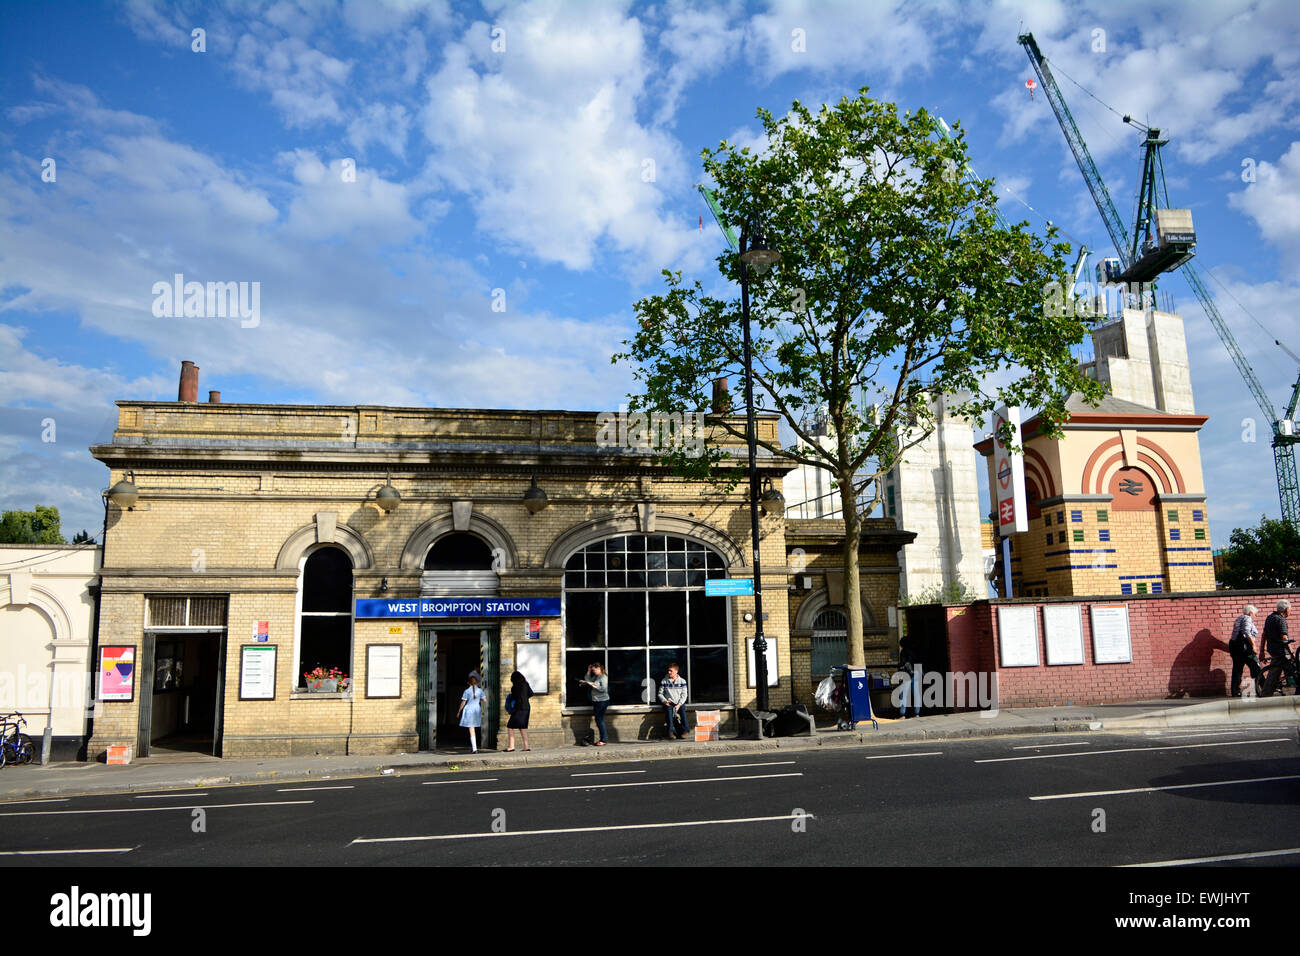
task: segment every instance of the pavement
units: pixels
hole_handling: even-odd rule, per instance
[[[576,746],[509,753],[502,751],[444,751],[396,754],[224,759],[194,754],[144,758],[125,766],[80,761],[0,768],[0,803],[42,798],[252,784],[330,780],[386,776],[655,760],[672,757],[690,758],[894,744],[914,741],[1082,732],[1091,730],[1138,731],[1160,727],[1209,726],[1295,721],[1300,728],[1300,696],[1279,698],[1199,701],[1192,699],[1141,701],[1119,704],[1003,709],[996,712],[969,712],[908,719],[879,719],[877,729],[865,722],[852,732],[819,727],[817,735],[756,739],[725,738],[708,742],[656,740],[613,743],[606,747]]]

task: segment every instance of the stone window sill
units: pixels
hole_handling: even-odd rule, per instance
[[[353,695],[349,692],[324,693],[301,691],[296,690],[291,692],[290,697],[291,700],[333,700],[344,699],[351,700]]]

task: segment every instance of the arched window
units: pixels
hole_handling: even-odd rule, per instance
[[[836,607],[829,607],[822,610],[814,621],[811,642],[811,674],[814,684],[818,683],[830,673],[830,667],[847,664],[847,618],[842,608]]]
[[[306,686],[303,674],[318,667],[337,668],[347,675],[351,675],[353,567],[350,555],[337,547],[322,547],[310,553],[304,561],[301,579],[301,603],[298,664],[296,686]]]
[[[575,680],[584,676],[589,664],[599,660],[607,669],[612,705],[637,705],[654,703],[657,684],[675,660],[688,683],[690,703],[727,703],[730,699],[730,637],[726,598],[704,596],[705,579],[726,577],[724,558],[702,544],[680,537],[660,535],[628,535],[609,538],[586,546],[567,560],[565,577],[565,642],[568,703],[587,704],[585,695],[575,692]]]
[[[456,532],[440,538],[430,549],[425,558],[424,570],[493,570],[493,556],[491,548],[480,538],[475,535],[464,532]]]

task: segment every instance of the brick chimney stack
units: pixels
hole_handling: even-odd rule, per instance
[[[190,361],[183,361],[180,376],[177,402],[197,402],[199,386],[199,367]]]
[[[728,413],[731,408],[727,377],[721,377],[713,380],[712,413],[719,415]]]

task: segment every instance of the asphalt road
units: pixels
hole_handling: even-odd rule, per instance
[[[740,756],[438,774],[0,803],[0,866],[100,867],[297,865],[320,866],[429,865],[577,866],[582,865],[777,865],[1108,866],[1177,862],[1187,865],[1297,865],[1300,859],[1300,749],[1295,724],[1257,727],[990,738]]]

